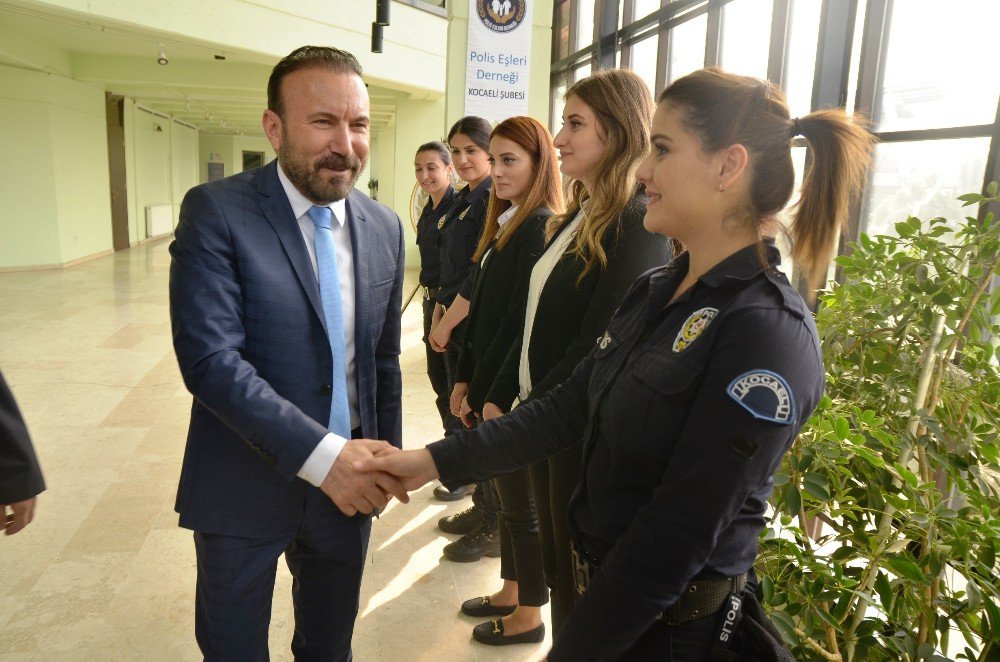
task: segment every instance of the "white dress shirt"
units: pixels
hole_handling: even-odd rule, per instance
[[[553,241],[534,265],[530,276],[519,368],[520,401],[524,401],[528,396],[532,388],[529,360],[529,346],[534,319],[542,291],[548,278],[556,265],[573,242],[578,228],[583,218],[584,211],[582,209],[569,224]]]
[[[347,222],[346,201],[340,200],[327,205],[332,211],[332,232],[337,261],[344,327],[346,379],[351,428],[357,428],[360,424],[360,411],[358,402],[355,357],[355,298],[354,265],[350,226]],[[297,475],[317,487],[321,485],[348,440],[330,432],[322,439],[303,465]],[[307,212],[314,204],[305,197],[288,178],[279,164],[277,169],[279,179],[291,206],[304,240],[318,286],[318,273],[316,252],[314,243],[315,227]]]

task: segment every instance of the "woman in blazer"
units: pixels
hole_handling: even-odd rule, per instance
[[[567,92],[563,127],[554,139],[562,157],[562,173],[572,178],[570,206],[566,214],[550,219],[547,230],[547,249],[532,271],[523,331],[511,349],[487,399],[484,416],[490,419],[508,410],[516,396],[522,401],[537,398],[567,379],[603,333],[630,284],[643,272],[666,263],[672,255],[668,240],[644,230],[645,198],[635,180],[636,169],[648,151],[653,101],[644,81],[628,69],[605,70],[578,82]],[[552,590],[552,628],[556,636],[573,605],[574,591],[567,515],[568,503],[580,477],[582,446],[577,446],[532,466],[530,472],[539,525],[539,535],[548,583]]]
[[[471,427],[483,417],[483,409],[497,373],[522,329],[529,280],[533,264],[543,250],[546,223],[550,216],[563,210],[560,176],[551,136],[542,124],[530,117],[518,116],[502,121],[491,134],[490,156],[493,187],[486,223],[473,260],[479,266],[470,303],[470,312],[451,402],[453,412]],[[500,616],[506,614],[508,618],[481,624],[472,630],[475,640],[491,645],[539,642],[545,637],[540,608],[548,601],[528,472],[524,468],[493,480],[501,502],[500,538],[502,590],[496,594],[466,601],[461,611],[472,616]],[[493,600],[505,606],[500,612],[490,608]]]

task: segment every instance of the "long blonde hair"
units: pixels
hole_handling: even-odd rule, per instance
[[[648,153],[650,145],[650,127],[654,106],[651,94],[645,82],[633,71],[626,69],[609,69],[600,71],[575,83],[566,93],[565,98],[576,97],[593,111],[606,143],[604,154],[595,168],[595,175],[589,190],[580,180],[572,180],[569,186],[568,206],[565,214],[550,218],[546,230],[546,240],[550,241],[561,227],[576,216],[584,202],[588,201],[586,212],[576,236],[574,251],[584,262],[584,267],[578,277],[578,284],[594,266],[607,267],[607,255],[602,242],[612,227],[619,231],[618,221],[624,209],[639,188],[635,176],[638,166]]]
[[[490,138],[501,137],[513,141],[526,151],[531,158],[533,172],[531,185],[522,204],[505,227],[505,232],[498,238],[496,250],[500,252],[528,215],[540,207],[547,207],[557,214],[564,209],[560,174],[552,137],[548,130],[538,120],[525,116],[516,116],[504,120],[493,129]],[[495,187],[491,191],[485,224],[473,260],[478,263],[499,231],[498,217],[511,206],[511,202],[497,197]]]

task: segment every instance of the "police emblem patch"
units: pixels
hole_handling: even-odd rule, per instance
[[[790,389],[784,378],[777,374],[766,370],[754,370],[743,374],[732,381],[727,389],[727,393],[732,399],[758,419],[790,426],[794,417],[794,399]]]
[[[698,310],[691,314],[686,320],[677,335],[673,344],[673,352],[678,353],[684,351],[704,330],[709,324],[718,314],[718,309],[709,307]]]

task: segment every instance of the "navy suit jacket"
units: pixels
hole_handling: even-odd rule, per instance
[[[301,519],[306,490],[317,489],[295,476],[328,429],[332,360],[317,283],[304,240],[278,176],[276,163],[195,187],[186,194],[171,247],[170,306],[174,345],[182,377],[194,400],[176,504],[181,526],[206,533],[250,537],[279,534],[294,530]],[[400,316],[404,259],[403,229],[397,214],[354,189],[347,198],[355,271],[355,360],[362,434],[401,446]]]

